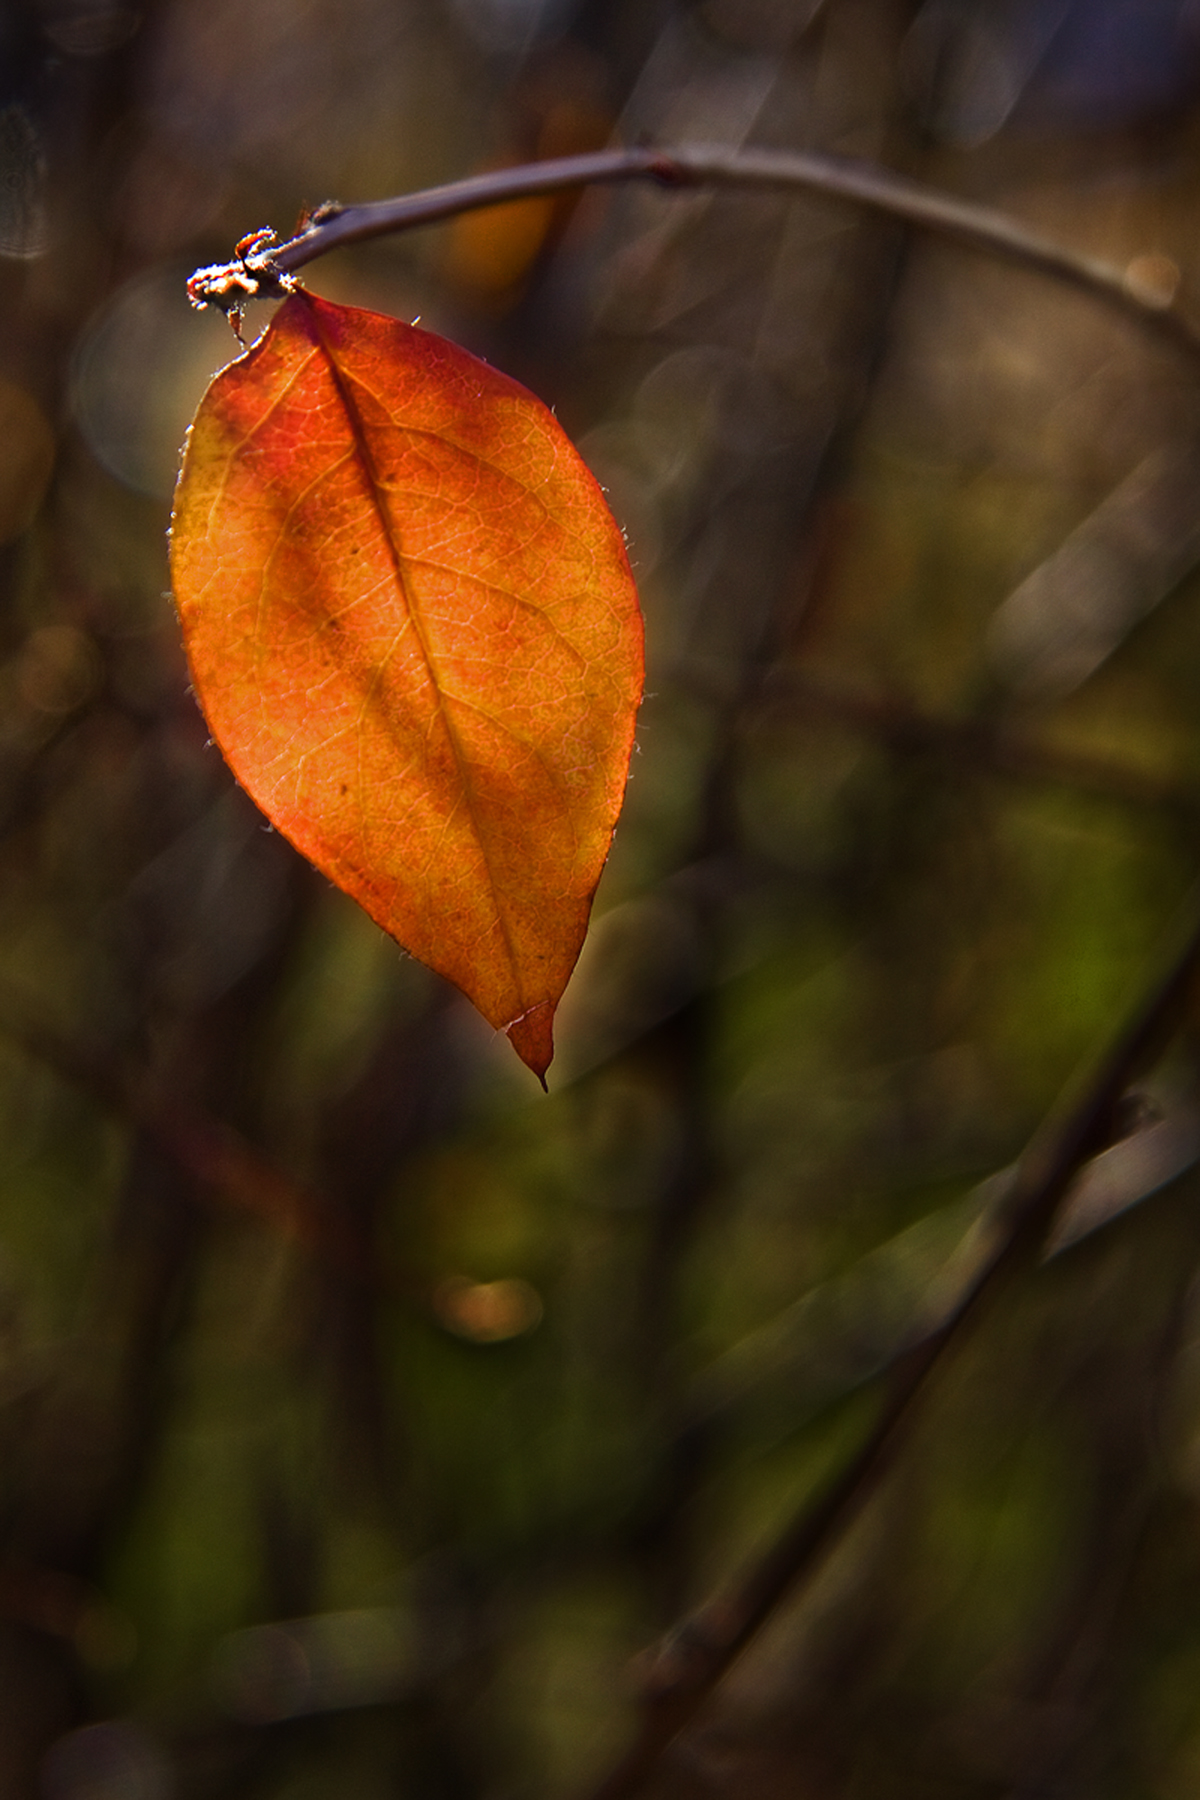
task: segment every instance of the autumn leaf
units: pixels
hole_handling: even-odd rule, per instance
[[[172,576],[197,693],[215,739],[241,782],[274,825],[416,957],[458,985],[540,1077],[553,1057],[552,1017],[578,955],[624,791],[642,677],[642,625],[623,541],[595,481],[549,411],[520,385],[449,342],[393,319],[296,292],[280,307],[262,339],[211,382],[189,434],[172,523]]]

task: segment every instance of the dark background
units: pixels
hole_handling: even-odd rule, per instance
[[[1195,367],[1079,294],[817,198],[624,190],[510,208],[337,254],[306,272],[317,291],[440,329],[532,385],[578,440],[627,531],[647,617],[649,677],[627,805],[561,1026],[549,1098],[458,996],[401,953],[268,830],[205,739],[167,595],[165,533],[179,443],[207,377],[237,349],[220,317],[188,311],[183,281],[260,225],[288,233],[305,203],[375,199],[502,163],[649,138],[812,149],[873,158],[1011,213],[1164,295],[1200,285],[1200,5],[1183,0],[257,0],[7,0],[0,23],[0,1788],[1,1800],[466,1800],[568,1794],[596,1780],[633,1728],[632,1655],[738,1568],[860,1438],[988,1176],[1011,1161],[1077,1064],[1114,1030],[1200,860],[1200,415]],[[1200,1786],[1200,1342],[1194,1050],[1186,1030],[1140,1108],[1177,1132],[1116,1184],[1128,1211],[1008,1293],[940,1375],[902,1460],[818,1580],[775,1620],[659,1775],[662,1795],[849,1800],[1184,1800]]]

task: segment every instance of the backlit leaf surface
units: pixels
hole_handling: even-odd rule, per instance
[[[172,526],[172,575],[197,691],[214,736],[241,782],[279,830],[416,956],[458,985],[540,1076],[552,1059],[552,1016],[576,960],[624,791],[642,675],[641,617],[622,539],[594,480],[548,410],[517,383],[440,338],[386,317],[298,293],[286,300],[259,342],[212,381],[190,432]]]

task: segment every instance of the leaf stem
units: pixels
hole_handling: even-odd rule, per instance
[[[270,252],[271,265],[282,275],[290,274],[337,247],[409,229],[505,202],[590,185],[646,180],[676,189],[734,186],[820,194],[888,216],[1072,285],[1131,319],[1156,337],[1200,357],[1200,325],[1165,299],[1138,285],[1125,269],[1057,243],[998,210],[967,201],[866,161],[812,153],[685,144],[676,146],[619,148],[494,170],[420,192],[364,204],[320,207],[302,233]]]
[[[994,1248],[948,1317],[896,1366],[880,1415],[855,1456],[796,1516],[733,1588],[675,1627],[644,1666],[644,1716],[637,1740],[591,1795],[591,1800],[628,1800],[638,1792],[665,1750],[693,1719],[727,1671],[787,1595],[815,1570],[858,1516],[901,1448],[929,1376],[948,1348],[979,1315],[985,1300],[1015,1271],[1035,1264],[1056,1210],[1077,1171],[1110,1139],[1116,1110],[1130,1083],[1158,1057],[1176,1028],[1200,958],[1200,886],[1190,896],[1161,970],[1108,1048],[1049,1115],[1020,1160]]]

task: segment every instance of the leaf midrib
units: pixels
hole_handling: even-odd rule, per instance
[[[369,491],[396,574],[396,580],[424,662],[435,701],[455,763],[471,825],[484,865],[517,994],[525,1015],[538,1001],[528,999],[509,924],[476,806],[469,765],[438,677],[436,663],[421,620],[410,582],[406,578],[406,559],[384,497],[386,492],[367,438],[365,425],[349,389],[349,378],[339,365],[323,329],[317,307],[304,294],[305,312],[311,321],[366,474]]]

